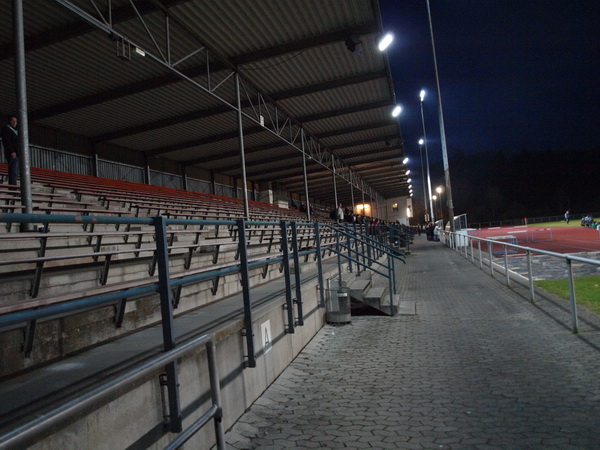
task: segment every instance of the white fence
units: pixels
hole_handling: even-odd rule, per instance
[[[572,262],[594,265],[600,269],[600,261],[569,254],[562,254],[518,245],[495,239],[487,239],[446,231],[446,245],[455,250],[482,270],[488,270],[493,278],[495,273],[504,274],[506,285],[510,287],[511,281],[522,282],[526,278],[529,288],[529,294],[531,302],[535,300],[534,277],[532,265],[532,253],[547,255],[557,259],[557,264],[565,264],[569,286],[573,332],[578,333],[578,322],[575,287]],[[508,265],[508,254],[518,252],[526,255],[528,274],[525,278],[511,271]],[[499,252],[491,250],[499,246],[503,249]],[[494,260],[503,260],[501,265]]]

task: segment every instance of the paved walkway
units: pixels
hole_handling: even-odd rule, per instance
[[[580,335],[571,334],[569,312],[564,303],[541,299],[533,306],[518,292],[507,287],[439,243],[426,242],[423,236],[417,237],[400,282],[402,298],[417,301],[417,315],[389,317],[353,317],[352,324],[338,327],[326,325],[276,381],[226,435],[229,446],[236,449],[325,448],[475,448],[528,448],[585,449],[600,448],[600,322],[597,316],[583,313],[580,317]]]

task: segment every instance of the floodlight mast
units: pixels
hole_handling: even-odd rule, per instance
[[[443,117],[441,94],[437,64],[432,23],[430,7],[430,1],[426,0],[428,15],[432,47],[433,55],[434,67],[438,98],[438,110],[443,161],[446,186],[446,194],[451,232],[455,232],[453,199],[452,197],[450,175],[445,133]]]
[[[432,193],[430,171],[428,153],[427,140],[425,128],[424,116],[423,107],[423,103],[425,96],[425,90],[420,90],[420,98],[421,114],[423,133],[423,139],[419,140],[419,145],[425,147],[426,162],[427,174],[428,190],[429,206],[429,210],[431,213],[430,221],[434,221],[435,217],[435,212],[433,206]],[[426,206],[426,216],[427,214],[427,204]]]

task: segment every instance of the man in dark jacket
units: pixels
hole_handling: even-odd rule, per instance
[[[16,185],[20,170],[19,165],[19,140],[17,128],[17,118],[13,116],[10,116],[7,123],[2,129],[1,134],[5,157],[8,163],[9,185]]]

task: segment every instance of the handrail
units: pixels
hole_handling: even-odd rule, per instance
[[[600,268],[600,261],[569,254],[562,254],[546,250],[533,248],[509,243],[487,238],[483,238],[457,232],[445,231],[446,237],[446,245],[462,254],[460,249],[464,247],[464,257],[468,259],[468,249],[470,246],[471,252],[471,260],[474,264],[475,259],[474,254],[473,241],[478,242],[479,258],[480,268],[483,269],[483,259],[481,255],[481,242],[488,244],[490,275],[494,277],[494,266],[491,249],[493,244],[494,245],[503,247],[504,267],[507,287],[510,285],[510,279],[508,265],[508,248],[521,250],[525,253],[527,258],[528,272],[529,294],[531,303],[535,300],[535,292],[533,280],[531,257],[531,253],[536,253],[551,256],[564,260],[567,265],[567,276],[569,284],[571,312],[572,320],[572,331],[578,334],[578,320],[575,287],[572,265],[573,261],[599,266]],[[468,245],[459,245],[464,239],[468,240]]]
[[[244,305],[244,333],[246,341],[246,367],[256,367],[252,313],[252,304],[248,270],[280,262],[284,263],[291,258],[317,253],[317,264],[322,301],[319,306],[324,307],[323,294],[323,270],[320,252],[325,248],[341,254],[339,245],[321,243],[320,232],[325,228],[332,228],[337,236],[343,235],[356,240],[381,255],[388,254],[388,266],[376,261],[391,272],[387,277],[392,285],[393,277],[392,257],[402,260],[401,256],[393,252],[381,242],[370,237],[360,237],[345,230],[318,223],[300,223],[301,227],[307,227],[308,235],[315,239],[316,248],[298,249],[297,223],[282,221],[211,220],[167,218],[163,216],[147,218],[99,216],[78,216],[0,213],[0,222],[20,223],[71,224],[132,224],[154,226],[156,245],[153,249],[158,269],[158,281],[124,290],[46,305],[33,309],[14,311],[0,315],[0,328],[22,323],[32,324],[31,329],[35,330],[35,321],[41,319],[105,305],[117,301],[158,292],[160,300],[164,355],[180,354],[187,346],[176,343],[173,324],[173,292],[177,287],[232,273],[240,272],[242,276],[242,294]],[[200,273],[171,275],[169,271],[169,253],[167,225],[201,225],[228,226],[237,233],[237,242],[240,261],[229,266]],[[178,355],[169,360],[161,359],[167,373],[166,382],[169,406],[169,431],[180,434],[174,445],[182,444],[193,434],[191,430],[182,431],[181,407],[179,403]],[[281,230],[282,251],[274,252],[255,259],[249,257],[247,250],[246,231],[260,230],[261,225]],[[289,313],[288,332],[293,332],[295,326],[303,325],[302,301],[298,278],[296,278],[296,299],[292,299],[291,289],[286,289],[286,303]],[[94,397],[89,401],[85,395],[68,404],[69,410],[80,411],[79,403],[94,402],[104,394],[94,392]],[[195,431],[208,420],[204,416],[191,426]],[[53,421],[52,417],[66,417],[60,406],[48,420]],[[208,413],[217,417],[220,412],[220,407]],[[289,269],[286,274],[286,284],[291,287]],[[112,389],[110,382],[101,386],[103,390]],[[298,321],[294,320],[294,304],[297,310]],[[32,434],[38,424],[31,422]],[[292,252],[287,251],[292,236]],[[365,263],[353,258],[360,265]],[[121,378],[116,378],[119,383],[124,382]],[[144,365],[139,370],[146,370]]]
[[[54,427],[82,413],[88,409],[99,405],[113,394],[173,362],[194,350],[201,345],[205,345],[207,350],[213,406],[201,419],[193,424],[180,435],[188,438],[211,419],[215,420],[215,428],[217,440],[217,448],[224,449],[225,445],[224,429],[222,422],[222,409],[220,395],[219,379],[217,371],[215,343],[210,335],[202,335],[167,352],[161,354],[96,387],[89,391],[14,429],[0,437],[0,449],[9,448],[23,448],[32,443],[35,439]],[[184,443],[178,438],[176,448]]]
[[[390,303],[390,312],[393,316],[393,296],[396,292],[395,287],[395,273],[394,264],[391,258],[395,258],[405,263],[407,262],[396,252],[389,250],[389,246],[385,245],[381,241],[362,234],[344,224],[340,227],[327,224],[323,226],[336,232],[336,247],[331,249],[337,254],[338,258],[339,283],[341,288],[341,280],[342,278],[340,258],[345,258],[347,261],[356,263],[359,268],[360,266],[379,274],[388,279]],[[379,257],[383,254],[387,254],[388,260],[387,265],[383,264],[376,258],[372,258],[369,251],[366,257],[369,261],[369,265],[364,262],[364,250],[363,253],[363,261],[361,262],[359,258],[351,258],[352,245],[350,243],[350,239],[355,239],[354,247],[358,249],[358,243],[366,244],[368,250],[372,249],[379,253]],[[386,274],[371,267],[372,261],[387,269],[388,273]],[[347,236],[348,240],[348,245],[340,244],[339,235]],[[342,247],[348,250],[348,255],[344,254],[341,250]]]

